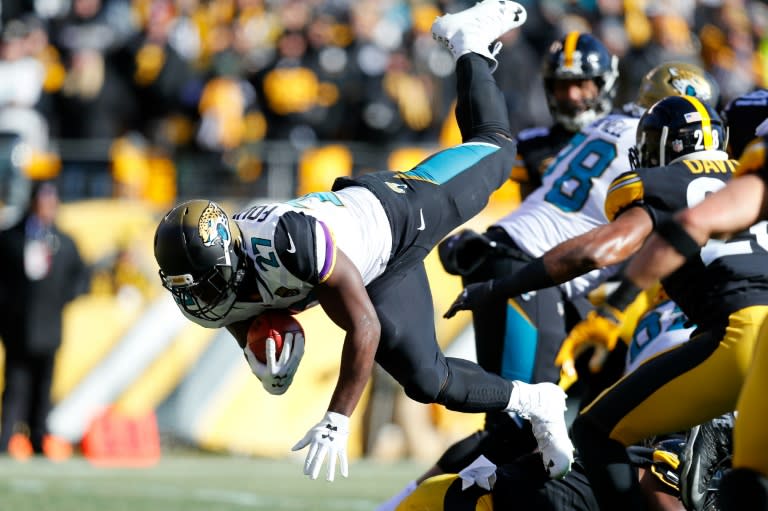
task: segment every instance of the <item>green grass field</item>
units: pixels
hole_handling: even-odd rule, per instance
[[[322,479],[312,481],[303,475],[300,462],[208,455],[167,455],[151,469],[96,468],[82,458],[77,457],[62,463],[52,463],[40,457],[21,463],[6,457],[0,458],[0,511],[240,511],[244,510],[297,511],[368,511],[399,490],[426,467],[422,464],[407,462],[380,464],[369,461],[354,462],[350,467],[350,477],[346,479],[339,477],[331,484]]]

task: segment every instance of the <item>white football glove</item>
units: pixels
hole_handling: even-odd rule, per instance
[[[244,352],[252,371],[260,380],[265,390],[274,395],[280,395],[286,392],[292,381],[304,353],[304,337],[302,333],[289,332],[284,334],[283,345],[279,360],[276,356],[276,342],[270,338],[266,341],[266,363],[260,362],[246,345]]]
[[[483,455],[481,455],[468,466],[459,472],[459,476],[462,480],[462,491],[472,486],[476,485],[490,492],[495,484],[497,479],[496,470],[497,466],[489,460]]]
[[[317,479],[326,456],[328,456],[328,462],[327,481],[334,481],[337,456],[340,464],[340,472],[343,477],[348,477],[347,445],[349,434],[349,417],[338,413],[328,411],[320,422],[310,430],[297,444],[293,446],[292,451],[300,450],[309,445],[310,447],[304,465],[304,474],[309,475],[312,480]]]

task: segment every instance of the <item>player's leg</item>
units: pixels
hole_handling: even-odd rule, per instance
[[[565,395],[555,384],[530,385],[520,381],[512,382],[484,370],[474,362],[445,356],[437,343],[433,321],[434,313],[429,285],[423,263],[419,263],[400,274],[391,274],[368,285],[368,291],[381,322],[381,337],[375,360],[402,385],[406,394],[416,401],[427,403],[440,403],[450,409],[465,412],[514,412],[530,420],[545,465],[552,477],[561,477],[569,469],[572,458],[572,448],[564,420]]]
[[[26,422],[27,418],[32,381],[31,374],[28,368],[27,357],[13,352],[6,352],[4,375],[4,387],[2,397],[2,431],[0,431],[0,452],[7,450],[9,441],[14,433],[14,428],[17,422]]]
[[[556,382],[559,375],[554,363],[554,358],[566,333],[564,313],[560,292],[555,287],[512,300],[501,300],[472,314],[478,364],[488,371],[498,374],[508,380],[519,380],[529,383]],[[531,449],[534,438],[527,422],[502,412],[489,412],[486,416],[484,431],[473,434],[451,446],[436,463],[439,468],[447,472],[456,470],[481,454],[497,464],[508,462]],[[494,230],[485,233],[486,237],[504,248],[488,255],[478,267],[463,276],[464,285],[485,280],[515,271],[530,258],[515,249],[504,231]]]
[[[409,171],[398,176],[407,183],[411,181],[417,196],[413,201],[419,223],[427,227],[418,233],[417,243],[430,249],[451,230],[479,213],[487,203],[488,197],[508,179],[515,155],[515,148],[510,128],[505,98],[492,75],[496,62],[494,57],[500,46],[496,45],[492,51],[488,47],[503,34],[522,25],[526,18],[525,8],[512,1],[485,0],[468,9],[438,18],[432,26],[433,36],[447,47],[456,59],[457,100],[456,118],[465,143],[436,153]]]
[[[768,434],[765,427],[768,416],[768,401],[765,397],[765,393],[768,388],[768,320],[762,326],[748,374],[741,390],[737,407],[738,415],[734,430],[734,453],[733,466],[753,469],[764,476],[768,476]]]
[[[510,379],[518,379],[526,382],[559,381],[559,370],[553,365],[556,355],[569,329],[583,319],[592,306],[586,298],[568,299],[561,289],[554,287],[513,298],[491,301],[481,309],[472,312],[477,360],[482,367]],[[504,230],[492,227],[481,235],[467,229],[445,239],[439,244],[439,255],[444,267],[449,273],[461,276],[464,287],[473,283],[482,282],[517,271],[531,261],[532,257],[520,250]]]
[[[457,89],[457,120],[467,142],[435,153],[407,172],[384,171],[367,174],[356,179],[339,178],[334,182],[333,190],[362,185],[372,189],[383,204],[392,225],[394,253],[390,266],[406,266],[421,259],[453,229],[469,220],[484,208],[491,194],[506,182],[514,162],[516,151],[510,128],[505,100],[492,75],[488,59],[480,55],[494,39],[485,34],[484,41],[476,43],[471,50],[459,56],[456,65]],[[456,28],[455,37],[463,34],[465,28]],[[486,7],[492,3],[500,4],[497,0],[485,0]]]
[[[51,390],[55,359],[54,354],[35,357],[32,370],[34,371],[34,384],[30,390],[31,394],[29,417],[30,440],[33,446],[33,450],[37,453],[43,453],[43,441],[48,432],[47,425],[47,418],[51,408]]]
[[[411,170],[397,174],[396,178],[409,187],[408,200],[411,204],[411,224],[422,227],[421,231],[412,231],[416,244],[430,249],[453,229],[471,219],[485,207],[491,194],[507,181],[513,165],[516,151],[510,130],[504,98],[491,74],[487,61],[476,53],[469,53],[459,58],[456,67],[458,90],[456,117],[463,134],[465,143],[441,151],[424,160]]]
[[[733,410],[744,376],[744,361],[749,359],[757,337],[759,326],[768,314],[768,307],[760,306],[747,308],[730,315],[728,328],[703,332],[687,342],[648,360],[616,383],[589,405],[575,421],[572,430],[574,440],[602,506],[606,509],[643,509],[631,507],[633,502],[641,502],[642,495],[627,455],[625,447],[651,436],[685,430]]]
[[[512,135],[504,96],[493,76],[486,60],[482,57],[475,53],[469,53],[456,60],[456,71],[457,97],[455,112],[456,120],[461,133],[463,142],[480,141],[485,141],[488,136],[499,134],[511,139]]]
[[[744,504],[749,502],[749,509],[762,510],[768,509],[768,458],[765,453],[768,452],[768,435],[765,430],[765,423],[768,416],[768,402],[765,398],[765,390],[768,386],[768,321],[762,327],[750,369],[741,391],[737,407],[738,415],[736,419],[734,431],[734,444],[733,471],[724,477],[720,490],[720,498],[725,511],[746,509]]]
[[[445,46],[452,54],[456,62],[457,88],[457,102],[456,113],[459,126],[464,142],[486,133],[501,133],[511,137],[504,97],[492,76],[497,66],[496,55],[501,50],[501,43],[497,40],[506,33],[523,25],[527,18],[526,10],[518,3],[506,0],[484,0],[471,7],[457,13],[444,15],[436,19],[432,26],[433,38]]]
[[[433,318],[435,313],[425,267],[420,262],[401,275],[376,281],[367,288],[381,322],[381,339],[375,360],[400,383],[409,397],[422,403],[440,403],[450,409],[468,412],[482,412],[492,410],[503,410],[508,403],[512,384],[499,376],[485,371],[474,362],[444,356],[437,342]]]

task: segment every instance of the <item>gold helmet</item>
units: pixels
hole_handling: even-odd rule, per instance
[[[660,100],[668,96],[679,96],[683,95],[694,96],[713,107],[717,107],[720,92],[718,84],[711,75],[698,66],[685,62],[668,62],[657,66],[647,73],[642,80],[635,103],[645,110]]]

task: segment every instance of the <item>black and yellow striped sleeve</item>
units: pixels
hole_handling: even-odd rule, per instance
[[[644,198],[644,189],[642,181],[639,175],[634,172],[627,172],[616,178],[611,184],[607,193],[605,203],[605,214],[609,221],[613,221],[619,214],[630,206],[635,203],[642,202]]]

